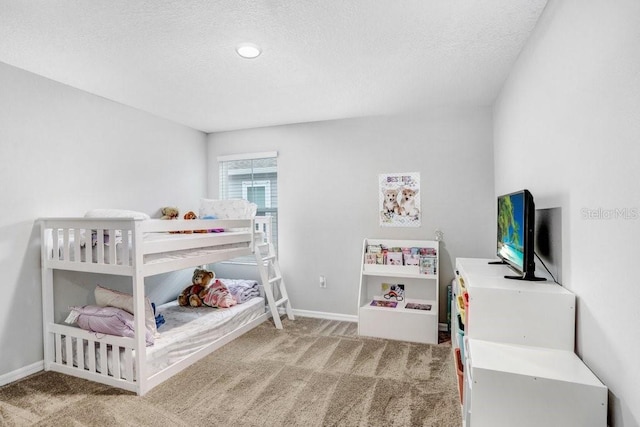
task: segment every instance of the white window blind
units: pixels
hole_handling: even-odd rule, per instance
[[[259,153],[218,157],[219,167],[219,193],[221,199],[245,199],[257,204],[257,216],[272,216],[272,239],[277,251],[277,219],[278,207],[277,164],[277,152]]]

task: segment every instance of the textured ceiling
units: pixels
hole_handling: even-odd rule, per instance
[[[0,0],[0,61],[206,132],[361,116],[404,113],[434,107],[491,105],[544,7],[547,0],[259,0],[253,1],[231,0]],[[234,51],[236,44],[252,41],[263,49],[262,55],[253,61],[240,58]]]

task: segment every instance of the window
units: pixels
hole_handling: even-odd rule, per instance
[[[265,181],[243,181],[242,186],[242,198],[251,201],[260,207],[269,208],[271,207],[271,183],[270,179]]]
[[[277,251],[277,213],[278,209],[277,174],[277,152],[272,152],[232,156],[224,156],[218,157],[219,167],[219,189],[220,199],[245,199],[257,204],[257,216],[272,216],[272,239]]]

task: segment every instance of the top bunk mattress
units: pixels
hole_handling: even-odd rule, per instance
[[[183,258],[213,251],[219,251],[237,248],[248,248],[250,241],[251,233],[243,229],[243,231],[227,231],[215,233],[205,233],[175,234],[159,232],[144,233],[143,238],[143,263],[148,264]],[[65,244],[63,235],[58,238],[58,259],[76,260],[78,253],[80,262],[86,262],[88,252],[90,251],[93,264],[99,261],[101,252],[104,254],[103,262],[109,264],[129,264],[132,260],[133,252],[131,239],[124,239],[119,234],[115,240],[115,247],[112,251],[110,248],[113,244],[106,235],[101,244],[103,249],[99,249],[95,237],[92,237],[91,249],[86,243],[86,238],[81,234],[78,246],[74,235],[70,234],[68,241],[68,252],[65,258],[64,253]],[[115,262],[110,261],[115,255]]]
[[[211,233],[187,233],[147,232],[142,234],[142,239],[134,242],[131,231],[123,230],[112,230],[107,234],[93,232],[89,229],[61,229],[55,234],[56,238],[49,234],[49,242],[45,241],[46,255],[44,261],[46,266],[54,268],[128,275],[134,274],[133,266],[137,256],[141,255],[143,275],[147,276],[231,259],[253,254],[255,242],[264,242],[266,233],[259,231],[248,229],[234,229]]]

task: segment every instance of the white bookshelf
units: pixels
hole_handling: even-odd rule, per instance
[[[439,288],[438,284],[439,264],[439,246],[437,241],[416,240],[364,239],[362,251],[359,298],[358,305],[358,331],[360,335],[398,340],[426,343],[438,343],[438,312]],[[414,265],[366,264],[365,257],[369,245],[382,245],[389,249],[394,248],[422,248],[434,250],[435,274],[424,274],[420,272],[420,266]],[[405,288],[404,300],[388,299],[397,302],[396,308],[371,306],[372,300],[385,300],[382,290],[382,283],[393,284],[403,284]],[[430,310],[406,308],[407,303],[414,303],[430,305]]]

